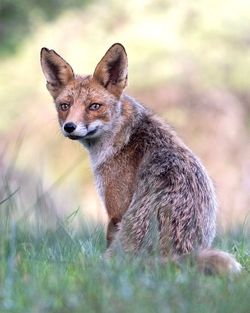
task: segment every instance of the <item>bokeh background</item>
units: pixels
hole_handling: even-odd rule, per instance
[[[222,230],[248,224],[250,208],[250,92],[249,84],[250,62],[250,0],[201,0],[197,1],[135,0],[82,1],[78,0],[21,0],[0,0],[0,176],[0,205],[16,204],[21,218],[32,219],[33,209],[38,207],[43,212],[54,210],[58,215],[67,216],[77,210],[84,218],[105,224],[106,214],[96,193],[87,153],[79,144],[63,138],[59,130],[55,109],[45,86],[45,81],[40,66],[39,56],[41,47],[53,48],[69,62],[76,72],[83,74],[92,73],[97,63],[109,47],[115,42],[121,42],[126,48],[129,59],[129,85],[127,92],[134,96],[172,124],[184,141],[203,161],[215,183],[219,200],[218,227]],[[51,223],[48,214],[44,223]]]

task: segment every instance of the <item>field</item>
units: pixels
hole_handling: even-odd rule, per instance
[[[249,312],[250,302],[249,294],[250,282],[250,262],[248,253],[250,246],[250,236],[245,232],[244,228],[234,233],[216,239],[215,245],[235,254],[244,267],[243,273],[237,277],[215,277],[202,275],[192,266],[187,263],[177,267],[172,264],[161,265],[155,256],[148,263],[145,257],[130,260],[123,256],[107,261],[102,258],[105,247],[104,231],[102,227],[84,223],[76,211],[66,218],[62,219],[47,210],[46,216],[40,211],[43,206],[41,198],[37,203],[32,214],[32,223],[28,222],[26,211],[19,214],[16,205],[15,195],[1,203],[0,254],[1,261],[0,272],[0,312],[32,313],[37,312],[46,313],[82,312],[86,313],[97,312],[117,313],[128,312],[160,312],[180,312],[204,313],[209,312],[245,313]],[[79,218],[81,226],[77,229],[71,225]],[[54,222],[46,229],[46,221]]]
[[[200,1],[138,0],[109,0],[105,1],[95,0],[26,0],[20,1],[0,0],[0,101],[1,105],[0,130],[0,313],[10,312],[17,313],[107,313],[173,313],[250,313],[250,227],[249,223],[250,193],[250,100],[249,79],[250,57],[250,0],[204,0]],[[184,141],[201,159],[215,184],[220,209],[218,213],[218,234],[213,246],[233,253],[245,268],[239,277],[217,277],[205,276],[197,272],[196,268],[187,263],[177,267],[173,264],[161,265],[157,257],[151,258],[149,263],[145,256],[130,260],[121,255],[109,262],[102,260],[105,249],[105,213],[100,207],[87,154],[81,146],[61,136],[52,100],[47,91],[39,60],[40,49],[44,46],[54,49],[68,61],[77,73],[90,74],[104,53],[115,42],[121,42],[126,48],[129,60],[129,80],[128,93],[149,107],[173,126]]]

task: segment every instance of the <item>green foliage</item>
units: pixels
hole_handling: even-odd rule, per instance
[[[144,259],[135,259],[117,258],[106,262],[102,257],[105,247],[103,228],[97,228],[83,223],[77,232],[72,226],[72,218],[79,218],[77,212],[64,220],[60,219],[54,215],[54,228],[46,228],[45,217],[37,214],[39,207],[29,213],[34,215],[31,225],[26,218],[17,217],[17,207],[12,205],[17,199],[12,198],[2,203],[1,208],[0,231],[0,256],[1,260],[0,271],[0,311],[17,313],[24,312],[30,313],[37,312],[59,313],[74,312],[89,312],[125,313],[129,312],[144,313],[166,312],[219,313],[248,313],[250,302],[248,295],[250,284],[250,276],[243,274],[233,279],[220,277],[206,277],[187,264],[180,268],[176,268],[173,264],[161,265],[156,258],[150,262]],[[250,246],[249,238],[238,232],[238,233],[219,240],[218,245],[229,250],[233,249],[245,268],[249,273],[250,267],[248,254]]]
[[[24,0],[20,1],[10,0],[0,0],[0,40],[1,44],[0,49],[0,54],[9,54],[15,52],[16,50],[23,41],[32,31],[34,27],[40,20],[47,21],[51,21],[59,15],[66,9],[85,6],[88,2],[88,0],[45,0],[41,1],[35,0]]]

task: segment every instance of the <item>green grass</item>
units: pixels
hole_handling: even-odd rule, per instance
[[[34,207],[30,217],[31,222],[21,216],[25,213],[13,209],[15,202],[11,198],[1,203],[0,238],[0,312],[32,313],[39,312],[59,313],[74,312],[108,312],[112,313],[133,312],[154,313],[175,312],[180,313],[184,312],[201,313],[211,312],[242,313],[249,313],[250,303],[249,293],[250,283],[250,264],[249,257],[250,237],[242,230],[217,239],[216,246],[233,252],[245,268],[243,274],[234,278],[212,277],[204,276],[197,272],[195,268],[186,264],[181,268],[177,268],[170,264],[163,266],[155,259],[149,263],[142,259],[131,260],[118,257],[108,262],[103,260],[102,256],[105,250],[104,232],[102,228],[83,223],[77,232],[72,225],[73,219],[81,218],[76,213],[63,220],[52,214],[50,216],[41,214],[38,207]],[[53,226],[46,229],[46,225],[49,219],[54,219]]]

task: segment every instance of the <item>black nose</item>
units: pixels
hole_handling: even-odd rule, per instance
[[[70,133],[71,133],[76,129],[77,125],[71,122],[69,122],[65,124],[64,127],[65,132]]]

